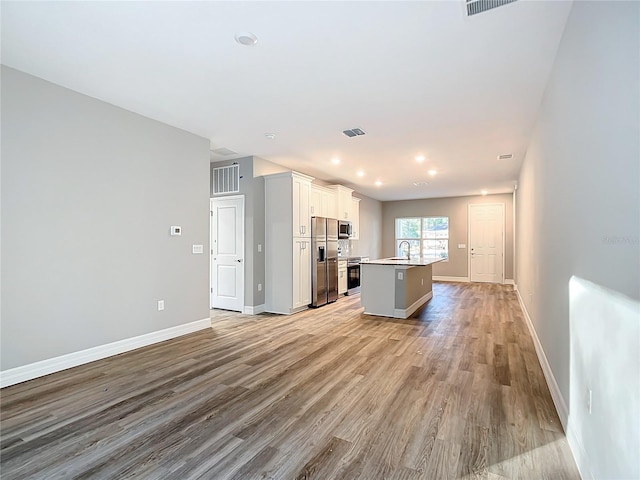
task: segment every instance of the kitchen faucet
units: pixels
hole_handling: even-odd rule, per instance
[[[400,251],[402,251],[402,245],[406,243],[407,245],[407,259],[410,260],[410,242],[405,240],[400,242],[399,247]]]

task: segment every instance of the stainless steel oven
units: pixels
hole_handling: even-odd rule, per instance
[[[349,257],[347,264],[347,295],[352,295],[360,292],[361,289],[360,276],[361,271],[360,266],[361,261],[368,261],[368,257]]]

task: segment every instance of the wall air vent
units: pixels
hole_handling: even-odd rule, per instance
[[[517,0],[466,0],[466,5],[467,15],[470,16],[478,14],[495,8],[503,6],[507,4],[515,2]]]
[[[428,185],[428,182],[424,181],[416,181],[418,182],[413,182],[413,185],[416,187],[424,187]]]
[[[506,160],[513,159],[513,154],[502,154],[497,157],[499,161],[500,160]]]
[[[362,129],[358,128],[352,128],[354,129],[344,130],[342,133],[348,137],[352,137],[365,135],[366,134]]]
[[[232,164],[234,165],[212,168],[212,178],[213,194],[220,194],[239,193],[239,164]]]

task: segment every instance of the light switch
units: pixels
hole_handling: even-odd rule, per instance
[[[458,248],[460,249],[464,249],[466,248],[466,244],[458,244]]]
[[[398,280],[403,280],[403,272],[398,272],[397,275]]]
[[[194,245],[196,244],[192,245],[192,253],[195,254],[202,254],[203,252],[203,245]]]

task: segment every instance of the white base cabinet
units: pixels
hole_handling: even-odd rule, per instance
[[[293,171],[265,176],[265,302],[266,312],[291,314],[304,309],[311,303],[311,268],[310,195],[312,178]]]
[[[347,260],[338,260],[338,295],[342,295],[346,293],[348,288],[347,269]]]

